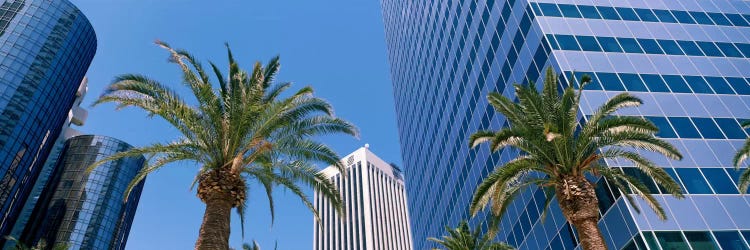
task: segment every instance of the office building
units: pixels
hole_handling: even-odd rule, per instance
[[[320,214],[320,221],[315,220],[313,250],[330,249],[368,249],[411,250],[413,245],[411,235],[404,182],[399,168],[382,160],[370,151],[368,144],[342,159],[342,163],[346,166],[346,176],[342,176],[336,167],[331,166],[321,171],[340,189],[345,216],[341,217],[327,200],[323,199],[319,193],[315,193],[314,202],[315,207]]]
[[[21,241],[33,246],[39,243],[42,239],[49,245],[66,244],[72,249],[124,249],[144,183],[140,182],[125,201],[125,192],[128,185],[147,162],[143,156],[123,159],[106,163],[86,174],[85,170],[95,161],[132,148],[126,143],[111,137],[92,135],[81,135],[70,138],[66,141],[62,156],[50,178],[22,235]]]
[[[77,97],[77,92],[96,50],[96,37],[92,26],[84,15],[72,4],[66,0],[49,1],[45,0],[0,0],[0,235],[9,235],[13,227],[56,140]],[[6,240],[0,237],[0,246]]]
[[[497,130],[508,123],[487,104],[487,93],[498,92],[509,97],[514,97],[513,83],[540,82],[545,68],[551,67],[561,74],[566,85],[585,72],[595,80],[583,92],[581,112],[583,119],[608,98],[627,90],[643,99],[646,105],[622,111],[619,115],[642,116],[651,120],[660,128],[659,135],[678,147],[685,157],[682,161],[673,161],[651,154],[646,155],[665,169],[685,188],[686,198],[682,200],[662,194],[651,180],[643,178],[666,209],[668,220],[662,222],[640,200],[642,213],[638,213],[602,180],[597,184],[602,216],[599,225],[610,249],[701,249],[718,245],[725,249],[747,249],[750,238],[749,200],[735,189],[739,173],[731,168],[731,158],[747,136],[738,122],[750,117],[750,2],[731,0],[638,0],[616,1],[592,0],[381,0],[382,6],[409,202],[416,250],[434,247],[426,238],[444,235],[444,225],[454,226],[468,215],[468,207],[476,185],[495,168],[519,153],[511,148],[491,153],[486,145],[471,150],[467,144],[470,135],[479,130]],[[540,208],[544,201],[543,191],[533,187],[524,191],[503,217],[498,239],[522,249],[573,249],[578,245],[575,232],[563,217],[555,201],[546,220],[540,220]],[[608,161],[607,165],[635,173],[628,163]],[[482,215],[472,220],[474,224],[484,221]]]

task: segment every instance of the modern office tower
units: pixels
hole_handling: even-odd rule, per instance
[[[81,135],[70,138],[66,141],[62,156],[39,200],[29,222],[23,232],[21,240],[29,245],[36,245],[43,239],[50,246],[62,243],[68,245],[72,249],[124,249],[144,183],[140,182],[133,190],[125,201],[125,189],[147,162],[143,156],[123,159],[103,164],[89,173],[84,172],[92,163],[103,158],[133,148],[126,143],[110,137],[94,135]]]
[[[76,93],[96,50],[96,37],[92,26],[84,15],[67,0],[0,0],[0,235],[8,235],[21,211],[47,158],[76,98]],[[0,246],[4,242],[4,238],[0,238]]]
[[[346,166],[346,176],[342,176],[336,167],[331,166],[321,171],[340,189],[346,217],[341,217],[330,204],[316,192],[314,199],[314,205],[320,214],[320,221],[315,220],[313,250],[354,249],[388,249],[411,250],[413,245],[412,241],[404,182],[399,168],[382,160],[370,151],[368,144],[342,159],[342,163]]]
[[[42,193],[42,192],[53,172],[64,147],[65,141],[70,138],[81,134],[80,132],[72,128],[71,125],[82,126],[88,115],[88,111],[80,107],[80,105],[88,89],[88,81],[85,76],[78,88],[75,101],[61,130],[62,131],[56,140],[48,157],[44,164],[28,198],[25,203],[21,212],[11,232],[10,236],[18,239],[30,218],[36,204]],[[15,242],[6,242],[6,248],[15,245]]]
[[[737,121],[750,118],[750,2],[730,0],[638,0],[616,1],[592,0],[415,0],[381,0],[383,12],[412,224],[417,250],[435,246],[425,238],[443,235],[445,225],[453,226],[469,215],[467,209],[476,185],[496,167],[519,153],[511,148],[491,153],[486,145],[471,150],[467,144],[469,136],[480,129],[496,130],[507,125],[506,119],[493,111],[485,99],[488,93],[497,92],[514,97],[513,83],[540,82],[545,68],[552,67],[563,75],[566,86],[572,79],[571,72],[591,74],[594,80],[584,91],[580,114],[583,119],[608,98],[622,91],[630,91],[644,100],[644,106],[623,111],[620,115],[644,116],[660,127],[659,135],[677,146],[685,157],[682,161],[672,161],[650,154],[649,158],[663,167],[685,188],[686,199],[678,200],[668,195],[657,195],[667,212],[668,220],[660,221],[649,208],[641,203],[642,213],[638,213],[602,180],[597,183],[602,216],[599,225],[611,249],[698,249],[718,244],[725,249],[747,248],[750,237],[749,199],[738,194],[736,187],[738,172],[730,168],[732,156],[747,135]],[[522,249],[573,249],[578,245],[574,231],[563,217],[555,200],[545,221],[540,219],[540,208],[544,201],[543,192],[534,186],[523,192],[503,217],[498,239]],[[607,165],[632,173],[638,172],[627,163],[608,161]],[[643,179],[655,194],[661,192],[650,179]],[[472,223],[484,221],[480,215]]]

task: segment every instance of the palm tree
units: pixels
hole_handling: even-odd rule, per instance
[[[542,187],[547,197],[546,209],[554,195],[567,220],[577,229],[583,249],[607,249],[597,224],[599,212],[594,183],[585,176],[600,176],[623,192],[637,194],[652,208],[661,219],[666,219],[663,208],[640,180],[621,171],[600,164],[605,159],[617,159],[631,162],[638,171],[650,177],[667,192],[679,198],[683,197],[680,187],[667,172],[639,154],[634,149],[656,152],[677,161],[683,157],[674,146],[654,135],[659,130],[652,122],[639,117],[613,116],[617,110],[627,107],[636,107],[643,103],[640,99],[626,92],[614,96],[601,106],[577,130],[579,104],[584,84],[590,83],[590,77],[583,75],[577,92],[570,86],[559,92],[557,85],[558,78],[552,69],[548,69],[541,94],[534,85],[529,86],[515,85],[518,103],[497,93],[491,93],[488,98],[491,105],[508,119],[510,126],[497,131],[480,131],[470,136],[469,145],[473,147],[485,142],[490,142],[490,150],[496,151],[506,147],[516,148],[522,152],[519,156],[496,168],[477,188],[470,206],[471,214],[475,215],[489,204],[496,219],[502,216],[515,197],[528,186]],[[630,195],[624,195],[637,211],[637,206]]]
[[[43,238],[36,246],[32,247],[29,247],[17,239],[11,236],[5,236],[5,239],[9,241],[9,242],[13,242],[15,245],[10,248],[12,250],[43,250],[47,249],[54,250],[68,250],[69,246],[68,245],[63,243],[57,244],[55,244],[52,248],[48,248],[46,242]]]
[[[743,146],[736,154],[733,160],[733,164],[737,170],[739,170],[743,162],[750,157],[750,138],[748,138]],[[748,187],[750,184],[750,168],[746,168],[740,176],[739,180],[738,187],[741,193],[747,193]],[[750,119],[742,122],[741,126],[745,129],[750,129]]]
[[[344,120],[335,117],[331,105],[324,100],[313,96],[312,87],[305,87],[292,94],[283,94],[292,83],[275,83],[274,79],[279,69],[279,57],[274,57],[265,66],[257,61],[250,72],[241,70],[227,44],[229,67],[226,77],[215,64],[210,63],[214,75],[212,79],[199,62],[185,50],[174,49],[164,42],[155,42],[170,53],[170,62],[177,64],[182,72],[182,82],[188,87],[198,104],[191,105],[169,87],[143,75],[129,74],[118,76],[93,105],[115,103],[118,109],[130,106],[145,110],[150,117],[157,116],[163,118],[181,134],[179,139],[170,143],[158,143],[136,148],[107,157],[93,164],[88,171],[106,162],[139,155],[150,155],[149,163],[128,186],[128,192],[149,174],[173,162],[182,161],[193,162],[200,167],[193,184],[198,183],[197,195],[206,207],[195,249],[229,249],[228,242],[230,231],[230,213],[235,207],[243,222],[248,182],[260,185],[265,190],[270,203],[272,222],[274,216],[272,189],[276,186],[284,187],[298,196],[318,219],[318,213],[300,185],[306,185],[319,192],[343,214],[339,192],[333,183],[328,180],[312,165],[316,162],[334,165],[342,172],[346,172],[339,157],[332,149],[316,140],[320,135],[343,133],[357,137],[358,133],[356,127]]]
[[[472,232],[469,227],[467,221],[461,221],[456,229],[445,226],[448,235],[442,237],[442,240],[431,237],[427,240],[433,241],[443,246],[448,250],[511,250],[515,248],[501,242],[493,242],[493,234],[489,234],[481,235],[481,231],[478,225]]]

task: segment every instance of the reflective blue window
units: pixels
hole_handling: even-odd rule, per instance
[[[744,241],[741,239],[740,234],[736,231],[715,231],[714,234],[719,244],[723,249],[728,250],[747,250],[748,248]]]
[[[691,24],[695,24],[695,22],[686,11],[672,10],[671,12],[678,21],[680,23]]]
[[[706,80],[708,83],[713,89],[717,94],[734,94],[734,92],[725,80],[721,77],[717,77],[705,76]]]
[[[643,49],[647,54],[662,54],[664,53],[657,43],[655,39],[650,39],[638,38],[637,40]]]
[[[714,24],[715,22],[717,25],[730,26],[733,24],[722,14],[720,13],[708,13],[709,17],[713,20]]]
[[[664,81],[659,75],[649,74],[642,74],[641,76],[643,80],[650,90],[650,91],[655,92],[670,92],[669,88],[667,86]]]
[[[716,44],[723,53],[728,57],[743,57],[743,56],[740,52],[732,43],[718,42]]]
[[[648,117],[644,117],[649,120],[656,125],[659,129],[659,130],[656,135],[659,137],[664,138],[677,138],[677,137],[676,133],[675,133],[665,117],[660,117],[646,116]]]
[[[637,179],[641,182],[648,188],[648,192],[652,193],[653,194],[660,194],[659,190],[654,182],[652,178],[645,174],[640,170],[636,168],[632,167],[624,167],[622,169],[624,173]]]
[[[721,57],[723,56],[719,49],[718,49],[714,43],[710,42],[700,41],[695,42],[698,44],[698,45],[707,56],[712,56]]]
[[[684,54],[679,47],[675,41],[671,40],[658,40],[658,42],[661,46],[666,54],[673,55],[682,55]]]
[[[674,127],[678,135],[682,138],[700,138],[700,134],[695,128],[689,118],[685,117],[669,117],[669,121]]]
[[[711,118],[697,118],[692,118],[694,123],[704,138],[709,139],[725,139],[719,128],[713,121]]]
[[[544,16],[551,16],[558,17],[562,17],[562,15],[559,10],[555,4],[545,3],[539,3],[539,7],[541,10]]]
[[[587,75],[591,78],[591,82],[588,83],[584,88],[584,89],[589,90],[602,90],[602,88],[600,85],[598,80],[596,79],[594,74],[590,72],[575,72],[574,75],[575,79],[574,80],[575,83],[580,83],[580,79],[581,80],[583,75]]]
[[[708,15],[703,12],[689,12],[698,24],[709,25],[714,25],[713,21],[708,17]]]
[[[648,91],[646,87],[638,75],[635,74],[623,73],[619,75],[626,89],[629,91],[645,92]]]
[[[578,7],[581,13],[584,18],[593,19],[601,19],[601,17],[598,12],[594,6],[583,5],[579,5]]]
[[[617,38],[618,41],[626,53],[643,53],[643,51],[634,38]]]
[[[727,77],[725,78],[730,85],[738,94],[745,95],[750,95],[750,87],[744,78]]]
[[[703,78],[699,76],[683,76],[688,84],[695,93],[706,93],[713,94],[713,92]]]
[[[632,8],[617,7],[615,8],[623,20],[634,21],[640,21],[638,17]]]
[[[748,137],[743,130],[740,125],[735,119],[729,118],[715,118],[716,122],[721,129],[729,139],[744,139]]]
[[[655,232],[657,238],[663,250],[664,249],[689,249],[689,247],[683,238],[681,233],[678,231],[674,232]]]
[[[739,49],[744,55],[746,57],[750,58],[750,44],[746,44],[738,43],[736,45]]]
[[[712,187],[713,187],[714,191],[720,194],[738,194],[738,189],[730,179],[726,172],[725,172],[723,168],[703,168],[699,170],[701,170]]]
[[[625,88],[624,88],[616,74],[612,73],[597,73],[596,75],[604,89],[608,90],[617,91],[625,91]]]
[[[560,49],[565,50],[580,50],[580,48],[576,42],[575,38],[571,35],[555,35],[555,37],[560,48]]]
[[[726,15],[728,19],[732,22],[733,25],[738,26],[749,26],[748,22],[740,15],[738,14],[733,14],[727,13]]]
[[[705,56],[702,52],[695,43],[696,42],[690,41],[685,41],[679,40],[681,41],[676,41],[685,53],[686,55],[695,56]]]
[[[656,16],[658,17],[659,21],[667,23],[677,23],[677,21],[669,11],[667,10],[654,9],[653,11]]]
[[[603,49],[603,51],[608,52],[622,52],[622,50],[616,40],[612,37],[597,37],[597,39],[601,45]]]
[[[705,180],[700,173],[697,168],[676,168],[675,170],[685,185],[687,190],[691,194],[711,194],[712,192],[709,187]]]
[[[691,91],[686,83],[683,79],[683,78],[677,75],[664,75],[662,76],[666,83],[673,92],[680,93],[691,93]]]
[[[674,169],[674,168],[669,167],[665,167],[664,169],[670,176],[674,181],[678,183],[680,187],[683,192],[686,192],[686,188],[685,187],[680,180],[677,175]]]
[[[653,12],[649,9],[635,9],[635,11],[642,21],[653,22],[658,22],[658,19]]]
[[[696,250],[700,249],[711,250],[718,250],[719,248],[713,240],[710,233],[706,231],[685,231],[684,233],[691,247]]]
[[[598,9],[604,19],[615,20],[620,20],[620,18],[614,8],[605,6],[597,6],[596,8]]]
[[[581,48],[585,51],[600,51],[602,50],[593,36],[577,36],[576,38],[580,44]]]
[[[581,15],[575,5],[564,4],[560,4],[559,7],[561,11],[563,16],[568,17],[575,18],[579,18],[582,16]]]

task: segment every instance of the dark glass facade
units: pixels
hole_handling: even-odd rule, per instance
[[[611,249],[703,249],[714,244],[724,249],[749,249],[747,232],[750,228],[750,200],[736,191],[738,172],[731,168],[731,158],[748,134],[739,125],[740,121],[750,118],[750,20],[750,2],[731,0],[700,1],[636,0],[625,1],[575,0],[382,0],[382,5],[409,204],[416,249],[427,249],[436,246],[425,238],[443,235],[444,225],[454,226],[468,215],[468,205],[476,186],[494,167],[514,158],[519,153],[511,148],[492,153],[485,145],[471,150],[467,144],[469,135],[479,130],[496,130],[507,125],[506,119],[492,110],[486,99],[488,92],[498,92],[510,98],[514,97],[513,83],[539,82],[546,67],[551,67],[562,74],[562,85],[585,73],[593,76],[594,82],[583,91],[581,114],[582,120],[607,99],[623,91],[630,91],[645,101],[642,107],[624,110],[618,115],[641,116],[651,120],[661,128],[659,135],[678,147],[685,157],[682,161],[671,161],[652,154],[645,154],[673,176],[686,189],[687,197],[682,200],[660,194],[660,190],[648,177],[640,177],[658,197],[667,211],[668,220],[662,221],[642,203],[640,214],[624,201],[623,195],[600,179],[597,188],[602,216],[599,225]],[[539,218],[545,194],[532,186],[523,192],[503,217],[498,238],[520,249],[578,249],[576,232],[564,219],[557,204],[553,201],[546,221]],[[606,165],[635,173],[627,162],[607,161]],[[483,214],[472,223],[482,221]]]
[[[72,249],[124,249],[144,183],[140,182],[125,201],[124,197],[127,186],[144,166],[146,162],[144,157],[133,157],[107,163],[86,174],[85,169],[96,161],[131,148],[127,143],[110,137],[90,135],[80,135],[67,140],[61,158],[32,215],[20,239],[30,245],[36,245],[42,238],[50,245],[65,243]]]
[[[67,0],[6,0],[0,2],[0,235],[8,235],[19,213],[27,198],[41,169],[61,129],[76,98],[76,91],[87,70],[96,51],[96,37],[92,26],[84,15]]]

